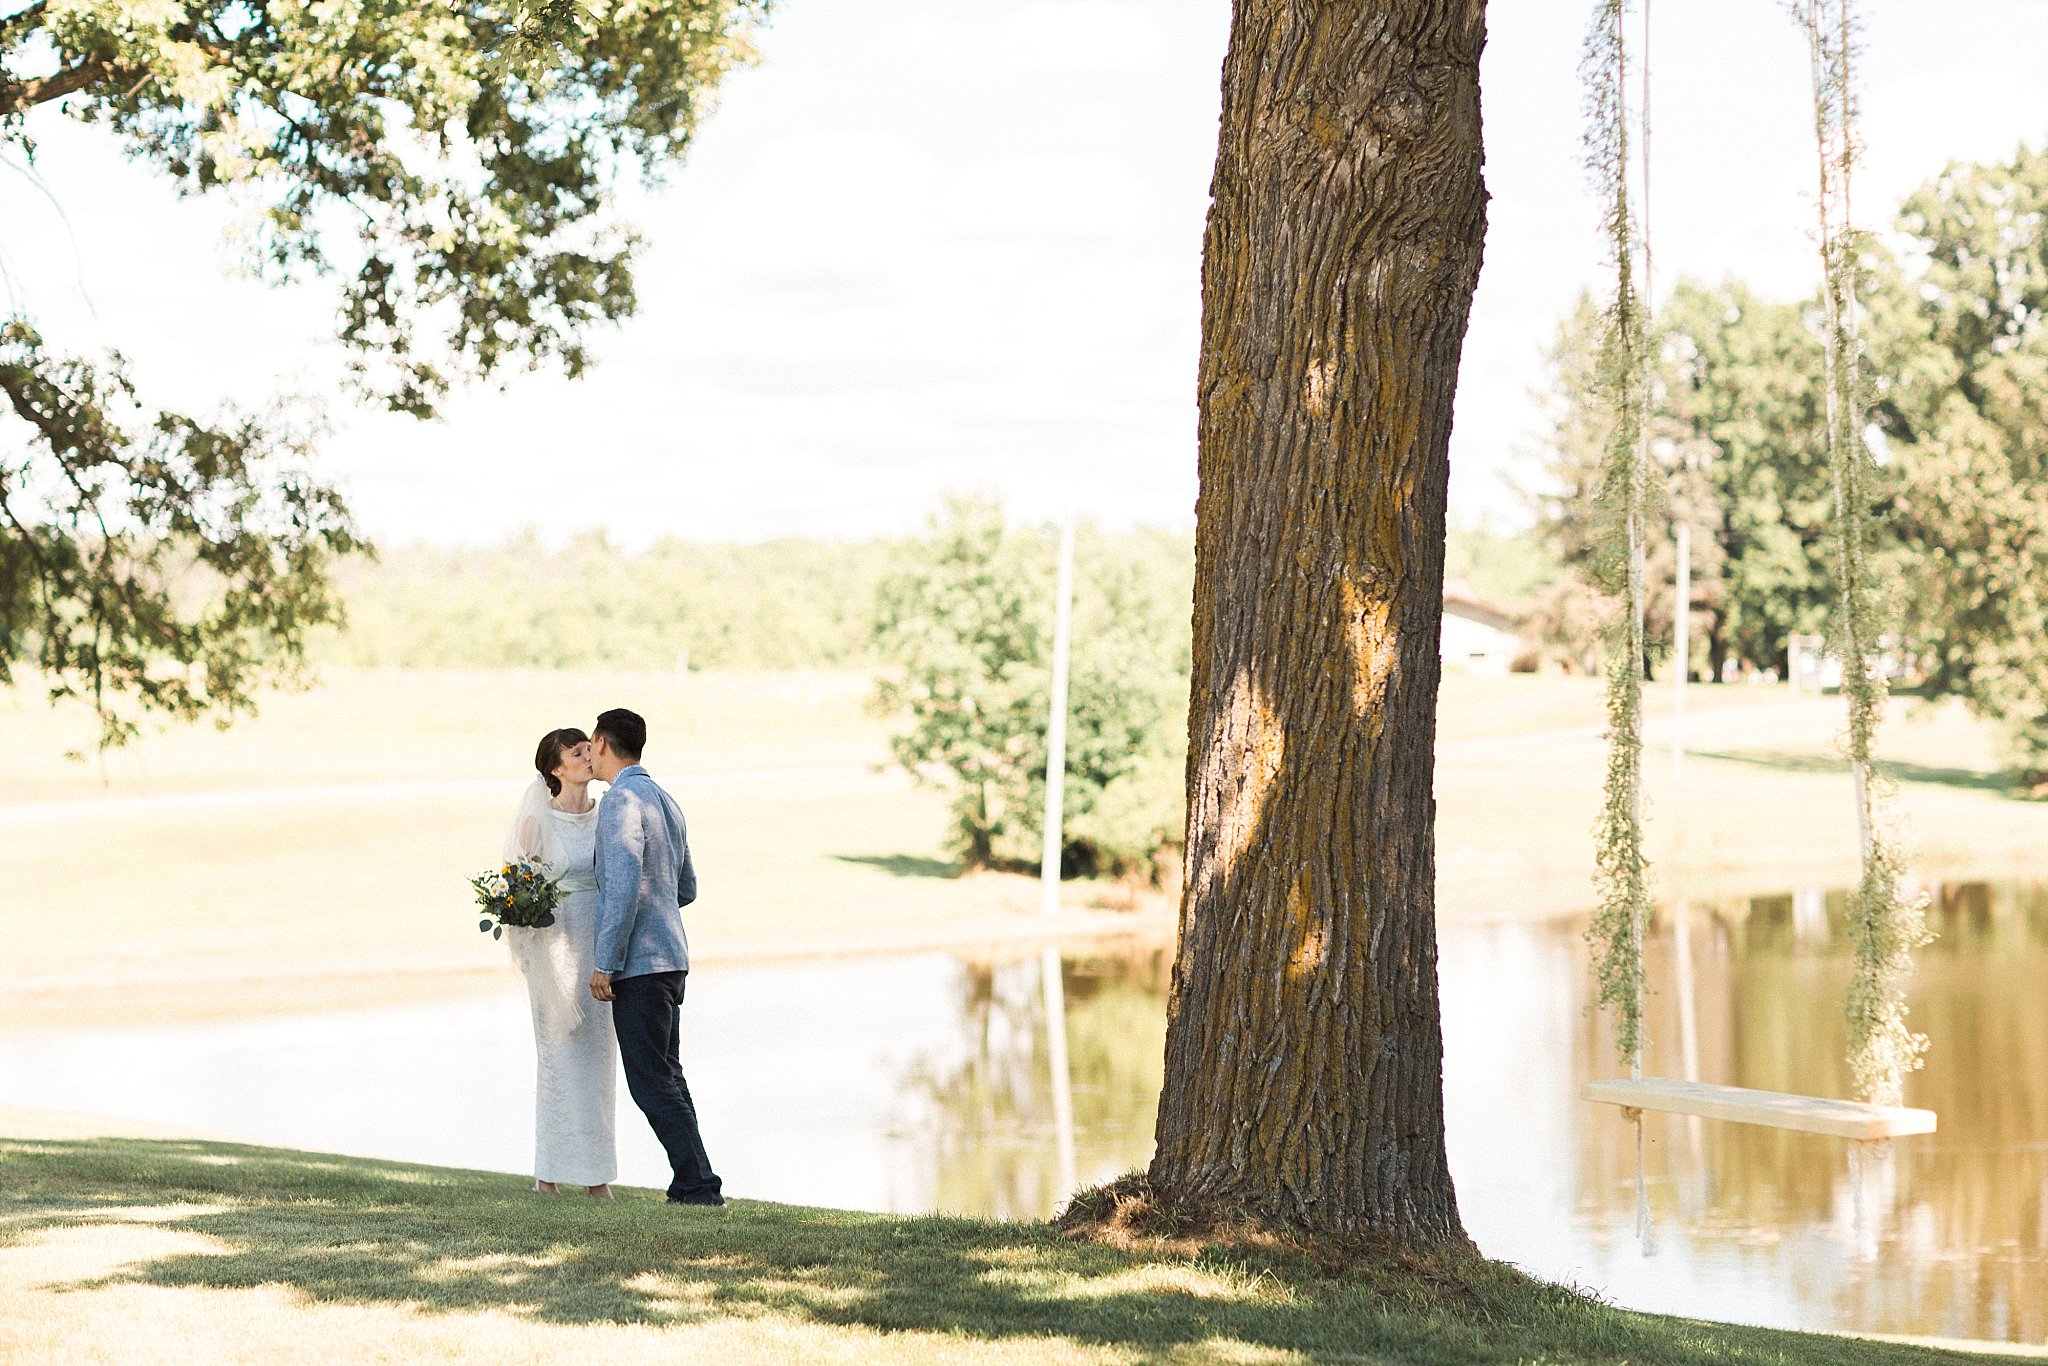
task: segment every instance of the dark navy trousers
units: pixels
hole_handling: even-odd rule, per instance
[[[671,1164],[674,1178],[667,1192],[671,1200],[692,1201],[720,1195],[722,1182],[712,1168],[702,1141],[695,1107],[678,1058],[679,1018],[687,972],[671,971],[613,979],[613,1019],[631,1098],[647,1119]]]

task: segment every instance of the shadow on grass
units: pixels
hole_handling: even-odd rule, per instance
[[[287,1284],[316,1302],[413,1306],[425,1312],[497,1311],[553,1324],[685,1325],[715,1320],[760,1320],[946,1334],[982,1341],[1057,1339],[1116,1350],[1122,1360],[1153,1361],[1245,1360],[1244,1346],[1302,1354],[1311,1361],[1744,1363],[1963,1362],[1977,1357],[1633,1315],[1489,1264],[1452,1287],[1361,1275],[1336,1280],[1293,1257],[1144,1255],[1066,1239],[1046,1225],[888,1216],[739,1202],[724,1211],[674,1210],[643,1193],[608,1204],[520,1193],[516,1178],[187,1140],[0,1140],[0,1244],[48,1230],[106,1229],[139,1222],[208,1236],[221,1249],[139,1259],[102,1278],[59,1287],[72,1292],[126,1284],[223,1290]]]
[[[1990,792],[2019,799],[2027,796],[2011,773],[1928,765],[1896,760],[1878,760],[1877,771],[1899,783],[1922,784]],[[1786,772],[1846,776],[1849,770],[1846,760],[1831,756],[1775,751],[1719,751],[1693,750],[1688,753],[1695,758]]]
[[[921,856],[903,854],[889,855],[855,855],[839,854],[832,857],[842,863],[874,868],[899,878],[918,878],[954,880],[962,876],[962,868],[958,864],[944,860]]]

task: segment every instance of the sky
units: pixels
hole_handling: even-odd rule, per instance
[[[461,393],[427,425],[354,407],[337,391],[331,296],[319,285],[271,289],[242,270],[233,205],[181,197],[97,132],[40,110],[34,176],[0,165],[0,255],[14,296],[59,345],[122,350],[149,398],[193,411],[290,392],[322,402],[330,430],[319,457],[379,541],[484,544],[532,526],[550,541],[599,527],[620,543],[862,537],[914,530],[948,492],[989,492],[1030,521],[1072,510],[1110,526],[1193,524],[1200,251],[1230,11],[1219,0],[778,0],[756,66],[732,75],[684,164],[655,192],[628,191],[624,207],[646,238],[638,316],[595,337],[596,368],[579,382],[524,372]],[[1542,349],[1559,319],[1601,274],[1597,216],[1581,167],[1578,52],[1590,0],[1492,0],[1482,81],[1491,210],[1485,260],[1464,355],[1452,448],[1452,519],[1510,528],[1524,521],[1542,428]],[[1778,0],[1654,0],[1651,222],[1660,290],[1682,277],[1740,276],[1776,298],[1805,294],[1818,272],[1809,228],[1814,167],[1804,47]],[[1882,228],[1899,199],[1952,161],[1997,158],[2048,139],[2048,0],[1866,0],[1864,225]]]

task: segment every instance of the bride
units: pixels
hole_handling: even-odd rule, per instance
[[[507,927],[507,943],[529,989],[537,1053],[535,1191],[553,1195],[561,1183],[585,1186],[591,1196],[607,1198],[616,1173],[615,1126],[616,1037],[609,1007],[593,999],[586,985],[593,971],[596,892],[594,861],[598,803],[587,791],[594,778],[588,736],[570,727],[551,732],[540,740],[534,764],[539,774],[523,798],[504,849],[506,859],[533,858],[555,875],[567,896],[555,910],[556,924],[542,928]]]

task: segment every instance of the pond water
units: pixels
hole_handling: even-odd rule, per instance
[[[1769,1325],[2042,1342],[2048,1323],[2048,886],[1970,882],[1940,887],[1931,915],[1940,938],[1921,953],[1913,1020],[1933,1041],[1907,1100],[1940,1111],[1940,1133],[1898,1142],[1892,1166],[1865,1185],[1876,1240],[1857,1234],[1845,1142],[1652,1115],[1647,1156],[1657,1253],[1645,1258],[1635,1238],[1633,1133],[1616,1111],[1577,1100],[1582,1079],[1616,1073],[1610,1039],[1592,1014],[1580,923],[1446,925],[1441,954],[1451,1161],[1466,1226],[1485,1252],[1634,1307]],[[707,969],[693,978],[685,1011],[685,1059],[712,1156],[735,1195],[858,1208],[1044,1217],[1075,1182],[1098,1182],[1146,1161],[1160,1076],[1167,954],[1069,958],[1051,975],[1043,955],[987,964],[943,954]],[[316,1016],[0,1041],[0,1101],[140,1118],[268,1143],[517,1172],[530,1158],[531,1042],[523,995]],[[1649,946],[1652,1072],[1811,1094],[1848,1095],[1838,998],[1846,973],[1840,893],[1809,890],[1661,912]],[[620,1090],[622,1181],[662,1185],[661,1156]]]

